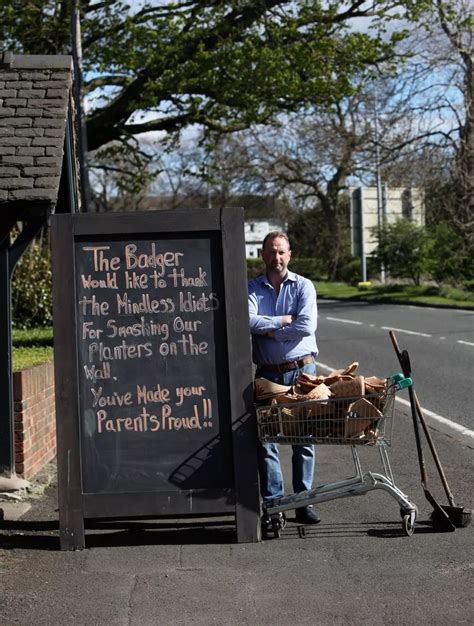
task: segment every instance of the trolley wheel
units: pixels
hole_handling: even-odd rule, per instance
[[[402,521],[405,517],[405,516],[410,514],[410,510],[405,509],[402,507],[400,507],[400,516],[402,519]],[[419,513],[418,507],[415,505],[414,504],[415,514],[415,518],[418,517]]]
[[[272,522],[272,530],[275,538],[279,538],[281,533],[281,528],[280,523],[278,519],[273,519]]]
[[[402,523],[402,527],[404,532],[406,536],[412,536],[414,532],[415,528],[415,524],[416,514],[406,513],[403,517]]]
[[[286,515],[283,513],[279,513],[271,515],[272,530],[275,538],[279,538],[281,534],[281,530],[285,528],[286,524]]]

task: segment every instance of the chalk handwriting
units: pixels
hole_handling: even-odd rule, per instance
[[[160,276],[164,275],[165,269],[167,267],[179,266],[181,257],[183,257],[185,253],[173,252],[166,252],[157,254],[155,243],[151,243],[151,250],[150,254],[140,254],[136,255],[137,247],[135,244],[127,244],[125,247],[125,261],[127,269],[142,268],[155,268],[160,270]]]
[[[82,285],[86,289],[95,289],[99,288],[112,289],[118,289],[117,278],[117,273],[115,272],[111,273],[107,271],[105,279],[94,279],[90,273],[87,277],[83,274],[81,274]]]
[[[157,414],[151,414],[144,406],[138,416],[110,416],[105,409],[100,409],[96,412],[97,428],[98,433],[130,431],[137,432],[175,431],[193,429],[203,429],[201,422],[204,417],[200,412],[198,405],[194,404],[192,408],[192,415],[183,417],[176,417],[172,415],[172,407],[168,404],[163,404]]]
[[[83,246],[84,251],[93,253],[93,260],[94,272],[103,271],[118,270],[120,266],[120,257],[114,257],[110,259],[103,252],[110,250],[110,246]]]
[[[153,354],[152,347],[152,343],[148,342],[144,344],[127,344],[125,340],[123,340],[120,345],[112,346],[108,346],[101,342],[92,342],[88,347],[89,362],[96,360],[100,362],[111,360],[123,360],[140,358],[145,357],[151,357]]]
[[[220,308],[220,301],[212,285],[210,268],[202,263],[196,264],[192,255],[170,250],[166,242],[119,243],[82,245],[88,267],[80,273],[78,285],[78,334],[83,343],[82,380],[87,381],[83,389],[96,416],[96,432],[102,436],[117,433],[173,433],[213,428],[213,403],[216,392],[213,372],[209,385],[199,384],[207,368],[206,362],[211,349],[208,335],[213,333],[213,312]],[[170,379],[167,357],[178,359],[182,377],[175,381],[175,368]],[[160,375],[160,382],[150,382],[149,374],[144,368],[142,381],[142,366]],[[186,362],[204,363],[202,372],[193,367],[187,371]],[[128,360],[139,361],[130,368],[118,363]],[[123,380],[124,372],[132,372],[130,380]]]

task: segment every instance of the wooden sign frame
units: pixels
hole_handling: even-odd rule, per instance
[[[52,219],[52,249],[57,438],[58,446],[58,489],[61,550],[81,549],[85,547],[85,520],[105,518],[160,517],[172,518],[235,515],[237,542],[260,541],[260,508],[257,461],[257,439],[253,405],[253,386],[248,315],[243,209],[225,208],[105,214],[73,214],[55,215]],[[183,237],[202,236],[207,234],[220,239],[224,289],[228,379],[226,392],[229,414],[219,418],[229,420],[227,430],[231,438],[233,486],[225,489],[176,489],[168,491],[143,491],[102,493],[84,493],[81,448],[80,368],[78,332],[78,311],[75,248],[78,241],[109,237],[126,241],[141,236],[159,242],[161,237]]]

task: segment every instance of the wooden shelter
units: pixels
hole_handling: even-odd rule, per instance
[[[73,74],[71,57],[63,55],[16,55],[8,52],[0,54],[0,339],[0,474],[13,477],[15,473],[12,384],[11,299],[11,280],[15,266],[22,254],[37,234],[45,225],[53,212],[74,212],[78,210],[78,185],[76,173],[71,92]]]

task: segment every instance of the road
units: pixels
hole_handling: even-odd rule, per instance
[[[377,490],[363,496],[333,500],[317,506],[323,521],[315,527],[300,528],[294,521],[293,511],[280,539],[273,539],[256,544],[236,544],[232,525],[211,521],[136,520],[128,522],[88,523],[86,551],[60,553],[55,489],[50,489],[19,522],[0,522],[0,622],[6,626],[96,625],[139,626],[279,625],[338,626],[441,626],[471,623],[474,614],[472,544],[474,526],[444,533],[430,525],[431,506],[422,495],[412,431],[400,426],[410,420],[402,415],[390,457],[397,484],[420,509],[414,536],[406,538],[402,531],[398,503],[386,493]],[[472,450],[437,431],[433,434],[457,503],[472,505]],[[315,485],[350,476],[351,456],[347,446],[318,446]],[[364,471],[381,471],[376,448],[362,446],[360,452]],[[430,487],[442,504],[447,501],[429,463]],[[291,447],[282,446],[285,475],[290,476]]]
[[[474,379],[474,311],[430,308],[399,305],[389,305],[320,300],[317,337],[319,350],[318,362],[336,368],[342,367],[355,360],[360,363],[359,372],[364,375],[385,376],[400,370],[399,364],[388,334],[389,329],[394,329],[401,349],[407,349],[410,355],[413,375],[418,396],[423,408],[474,431],[473,387]]]
[[[87,522],[87,550],[60,553],[56,491],[51,487],[20,522],[0,522],[0,623],[7,625],[37,626],[105,624],[131,626],[224,624],[228,626],[293,624],[313,626],[377,626],[470,624],[474,614],[472,544],[474,525],[446,533],[430,524],[431,507],[421,487],[416,449],[407,406],[398,406],[390,457],[396,484],[420,510],[413,537],[403,535],[398,502],[383,490],[318,504],[322,523],[303,529],[295,523],[292,511],[281,537],[256,544],[236,544],[233,525],[217,520],[146,520]],[[424,334],[397,333],[400,345],[410,350],[422,404],[468,422],[474,346],[472,313],[328,302],[320,301],[319,360],[336,368],[358,359],[362,374],[384,374],[400,370],[385,325]],[[472,508],[472,447],[435,430],[432,434],[457,504]],[[352,470],[351,453],[347,446],[317,446],[316,486],[348,477]],[[376,446],[358,446],[364,471],[382,471]],[[428,453],[426,457],[430,491],[441,504],[448,503]],[[280,446],[285,477],[291,476],[291,446]],[[445,394],[452,401],[441,404]]]

